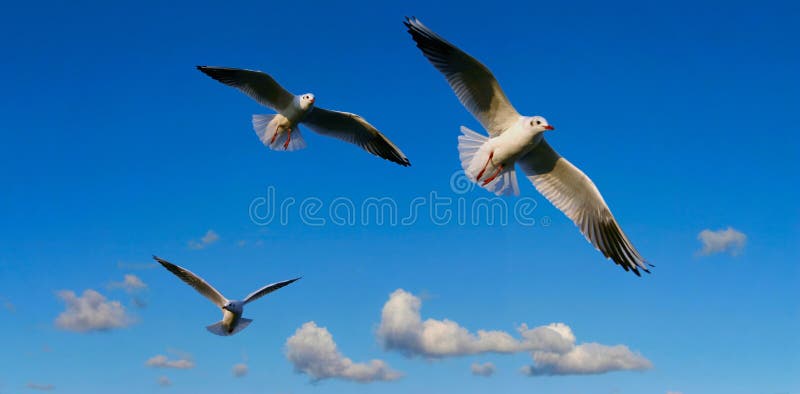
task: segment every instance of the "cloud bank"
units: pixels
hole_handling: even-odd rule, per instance
[[[356,363],[340,353],[332,336],[325,327],[318,327],[314,321],[303,324],[286,342],[286,357],[294,366],[295,371],[306,374],[314,381],[318,381],[331,378],[335,378],[363,383],[378,381],[392,381],[400,378],[402,374],[390,368],[384,361],[375,359],[365,363]]]
[[[701,255],[708,255],[720,253],[728,253],[733,256],[739,255],[744,248],[747,240],[746,234],[729,227],[723,231],[722,229],[714,231],[707,229],[700,232],[697,238],[702,242],[702,248],[698,253]]]
[[[386,350],[398,351],[408,357],[418,356],[431,359],[489,353],[508,354],[522,352],[531,352],[535,365],[523,367],[522,372],[531,376],[543,375],[596,374],[620,370],[644,370],[652,367],[650,361],[622,345],[608,346],[594,343],[576,344],[576,338],[570,327],[563,323],[557,323],[531,328],[524,323],[517,328],[519,339],[506,332],[481,330],[473,333],[451,320],[421,319],[421,299],[399,288],[391,294],[382,311],[381,321],[377,333],[378,339]]]
[[[105,331],[126,327],[132,324],[134,320],[126,314],[126,310],[119,301],[108,301],[105,296],[92,289],[86,289],[80,298],[73,291],[63,290],[56,294],[66,305],[66,310],[57,317],[55,323],[58,328],[69,331],[80,332]]]

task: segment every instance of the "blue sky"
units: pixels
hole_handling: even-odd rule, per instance
[[[161,375],[173,381],[169,392],[311,393],[344,392],[668,393],[800,393],[800,299],[797,120],[800,56],[796,48],[798,5],[790,2],[677,2],[654,6],[639,2],[529,2],[485,4],[413,2],[388,4],[303,1],[294,3],[243,2],[235,7],[209,2],[67,4],[48,2],[6,4],[0,18],[3,88],[0,106],[0,218],[0,338],[0,393],[25,392],[28,384],[67,393],[137,393],[156,389]],[[489,66],[520,113],[545,116],[557,129],[547,137],[557,150],[594,179],[620,223],[642,254],[656,265],[653,274],[640,279],[615,267],[585,242],[571,222],[522,181],[522,194],[537,201],[535,226],[438,224],[423,216],[411,225],[308,226],[293,213],[286,224],[257,225],[250,218],[249,205],[273,187],[278,199],[316,197],[325,204],[344,196],[358,204],[370,197],[390,197],[401,207],[432,192],[470,202],[490,195],[479,189],[461,195],[451,190],[450,177],[460,168],[455,145],[459,124],[481,130],[438,73],[417,50],[400,22],[411,14]],[[421,298],[423,319],[452,320],[468,330],[503,330],[518,338],[517,325],[568,324],[580,343],[624,345],[653,363],[649,370],[541,377],[525,377],[518,369],[532,363],[530,352],[457,356],[430,360],[387,349],[378,336],[382,309],[397,288]],[[349,145],[306,132],[307,150],[290,153],[272,152],[261,145],[250,128],[250,114],[270,112],[245,96],[195,71],[199,63],[267,71],[293,93],[314,92],[319,106],[359,113],[398,144],[413,163],[409,169],[372,157]],[[286,359],[287,339],[310,320],[331,332],[340,352],[357,363],[379,358],[404,376],[398,380],[364,384],[333,378],[313,384]],[[147,268],[153,253],[199,273],[233,298],[266,283],[303,275],[303,280],[247,307],[254,324],[237,336],[221,339],[202,329],[220,318],[213,306],[161,268]],[[81,295],[88,288],[121,303],[130,319],[123,328],[77,334],[55,324],[65,307],[57,294],[66,289]],[[740,252],[700,253],[699,232],[731,228],[747,236]],[[157,354],[181,359],[189,353],[195,366],[189,369],[155,369],[144,364]],[[498,371],[488,379],[469,374],[472,362],[492,362]],[[131,294],[113,284],[135,274],[148,288]],[[220,238],[200,249],[188,246],[211,230]],[[249,375],[236,379],[230,368],[247,362]]]

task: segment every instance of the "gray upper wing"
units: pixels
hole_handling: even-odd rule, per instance
[[[204,66],[197,66],[197,69],[214,79],[227,85],[238,89],[252,98],[261,104],[280,112],[286,108],[293,102],[294,96],[275,81],[272,77],[267,74],[262,72],[235,68]]]
[[[156,256],[152,256],[155,260],[179,278],[184,282],[192,287],[219,307],[223,307],[228,301],[224,296],[201,278],[190,271],[171,263]]]
[[[336,138],[359,146],[370,153],[404,166],[409,166],[410,162],[403,152],[393,143],[373,126],[357,114],[328,110],[315,107],[306,115],[302,122],[314,131],[320,134]]]
[[[589,242],[606,257],[611,259],[627,271],[632,270],[636,275],[640,275],[639,269],[649,273],[648,267],[650,266],[635,248],[617,223],[599,191],[589,177],[552,149],[543,138],[540,143],[530,152],[517,161],[520,167],[540,193],[574,222]]]
[[[294,279],[288,280],[267,285],[258,290],[255,291],[248,295],[243,301],[246,304],[274,291],[286,286],[300,279],[299,277]]]
[[[515,123],[520,115],[513,107],[495,78],[487,67],[428,28],[415,18],[406,18],[405,25],[418,47],[426,57],[445,77],[460,101],[464,105],[492,136],[497,135]]]

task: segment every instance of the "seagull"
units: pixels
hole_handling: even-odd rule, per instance
[[[267,285],[253,292],[242,300],[228,300],[218,291],[201,278],[190,271],[169,262],[156,256],[152,256],[155,260],[187,284],[192,287],[215,304],[222,309],[223,317],[221,321],[206,327],[208,331],[214,334],[222,336],[227,336],[235,334],[246,328],[253,321],[250,319],[242,318],[243,309],[246,304],[274,291],[286,286],[300,279],[301,278],[297,278]]]
[[[225,67],[197,66],[198,70],[221,83],[238,89],[259,103],[279,113],[270,115],[253,115],[252,122],[253,128],[262,143],[272,150],[292,151],[307,147],[299,128],[301,122],[317,133],[357,145],[372,154],[404,166],[410,166],[409,160],[399,148],[372,125],[357,114],[328,110],[315,106],[315,95],[308,93],[296,96],[287,91],[268,74],[258,71]]]
[[[514,108],[489,69],[481,63],[422,24],[417,18],[406,18],[404,23],[416,44],[430,63],[442,73],[460,101],[489,133],[488,137],[462,126],[458,149],[464,172],[471,180],[497,195],[519,195],[515,169],[516,163],[542,195],[574,222],[588,241],[607,258],[611,259],[625,270],[641,276],[639,270],[649,273],[650,264],[642,257],[621,229],[594,183],[583,172],[557,153],[544,139],[544,132],[555,130],[543,116],[522,116]]]

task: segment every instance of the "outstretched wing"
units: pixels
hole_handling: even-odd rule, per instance
[[[613,216],[599,191],[589,177],[552,149],[543,138],[540,143],[530,152],[517,161],[521,169],[536,187],[538,191],[575,223],[588,241],[606,257],[611,259],[627,271],[632,270],[638,277],[640,269],[649,273],[648,267],[653,265],[648,264],[635,248],[624,233]]]
[[[243,301],[244,305],[248,303],[262,297],[267,294],[286,286],[302,278],[296,278],[289,280],[275,283],[267,285],[256,291],[248,295]]]
[[[498,135],[511,126],[517,121],[520,115],[513,107],[490,70],[481,63],[425,26],[417,18],[407,18],[404,23],[412,37],[428,60],[443,74],[461,102],[492,136]]]
[[[261,104],[280,112],[286,108],[293,102],[294,96],[286,90],[271,77],[267,74],[262,72],[235,68],[204,66],[197,66],[197,69],[214,79],[224,84],[238,89]]]
[[[306,116],[302,122],[315,132],[354,144],[372,154],[399,164],[403,166],[409,166],[410,162],[402,151],[384,135],[360,116],[355,114],[330,110],[314,107]]]
[[[228,300],[220,293],[201,278],[190,271],[169,262],[156,256],[152,256],[155,260],[179,278],[184,282],[192,287],[220,308],[227,304]]]

